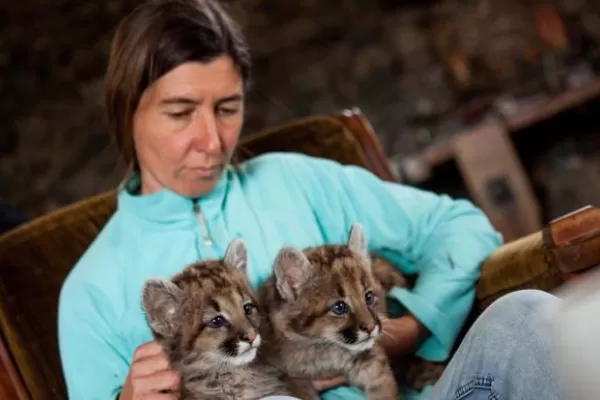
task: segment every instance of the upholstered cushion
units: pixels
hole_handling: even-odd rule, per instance
[[[502,295],[512,291],[528,288],[549,291],[564,282],[565,278],[555,266],[551,259],[549,246],[544,240],[542,230],[504,245],[486,260],[481,269],[481,276],[477,286],[477,309],[481,311]]]
[[[279,127],[271,129],[259,134],[241,140],[238,149],[238,159],[241,161],[260,154],[277,151],[299,152],[313,156],[333,159],[344,164],[351,164],[369,168],[365,155],[365,151],[360,146],[354,135],[333,117],[311,117]]]

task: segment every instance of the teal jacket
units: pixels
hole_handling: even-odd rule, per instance
[[[151,277],[170,277],[189,264],[201,259],[222,258],[230,240],[239,237],[245,241],[249,252],[248,275],[251,283],[256,287],[268,278],[275,255],[282,245],[291,244],[302,248],[332,243],[346,243],[351,224],[362,223],[371,250],[388,257],[405,273],[419,272],[420,276],[412,292],[396,287],[389,292],[390,301],[415,315],[433,333],[418,350],[418,356],[435,361],[446,360],[474,300],[474,284],[479,275],[479,265],[501,242],[501,238],[481,211],[465,200],[456,200],[400,184],[384,182],[364,169],[297,154],[279,153],[257,157],[239,166],[238,170],[228,169],[211,194],[194,201],[166,189],[151,195],[131,195],[131,188],[139,185],[135,177],[120,188],[116,212],[67,277],[60,294],[58,330],[60,354],[70,400],[106,400],[115,398],[126,378],[135,349],[152,338],[141,308],[141,291],[144,281]],[[323,398],[363,399],[361,392],[352,388],[337,388],[323,394]]]

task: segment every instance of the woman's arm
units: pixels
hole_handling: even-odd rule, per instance
[[[103,294],[94,288],[78,282],[68,280],[62,289],[59,301],[58,332],[60,355],[69,398],[78,399],[100,399],[111,400],[116,399],[128,373],[128,360],[119,352],[120,342],[115,332],[116,326],[116,319],[110,310],[110,303]]]
[[[397,318],[385,318],[383,321],[383,329],[385,333],[380,338],[379,342],[390,357],[400,357],[409,353],[413,353],[418,350],[421,344],[429,337],[430,333],[426,327],[414,316],[408,314]]]
[[[334,243],[346,243],[352,224],[359,223],[363,225],[370,249],[386,257],[401,269],[403,273],[417,273],[418,277],[413,289],[392,288],[388,296],[408,311],[427,330],[417,329],[421,343],[417,354],[431,361],[446,360],[474,302],[475,283],[479,276],[479,267],[482,261],[502,243],[502,239],[482,211],[466,200],[454,200],[444,195],[439,195],[400,184],[385,182],[364,169],[352,166],[343,166],[333,161],[301,156],[289,157],[288,172],[304,192],[311,204],[328,241]],[[390,329],[400,326],[404,323],[391,323]]]
[[[67,281],[61,292],[59,307],[59,340],[60,354],[69,397],[75,399],[109,399],[130,400],[143,398],[149,400],[175,400],[178,396],[170,393],[179,391],[179,376],[172,370],[167,358],[159,344],[153,341],[140,345],[130,358],[118,331],[118,317],[113,311],[112,303],[101,289],[88,282],[72,278]]]

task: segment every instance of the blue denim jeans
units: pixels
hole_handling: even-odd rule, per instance
[[[427,396],[427,400],[532,400],[536,399],[553,400],[569,399],[555,369],[551,349],[551,339],[544,320],[544,308],[561,300],[547,293],[534,290],[523,290],[503,296],[484,311],[468,332],[449,364],[443,375]]]
[[[534,290],[523,290],[505,295],[487,308],[475,322],[466,335],[439,381],[431,389],[419,394],[409,395],[407,399],[444,400],[563,400],[569,399],[553,365],[553,357],[551,351],[551,339],[544,321],[544,307],[554,305],[559,299],[545,292]],[[269,400],[283,400],[292,398],[273,395]],[[352,400],[365,397],[356,393]]]

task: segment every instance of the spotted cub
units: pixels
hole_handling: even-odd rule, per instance
[[[260,307],[246,277],[247,252],[242,240],[236,239],[229,246],[223,260],[204,261],[189,266],[170,280],[154,279],[147,281],[143,290],[143,309],[154,336],[164,349],[173,368],[181,374],[181,400],[205,399],[226,400],[253,400],[276,394],[306,398],[301,389],[275,368],[261,361],[260,350],[263,340],[260,329],[263,318]]]
[[[382,332],[381,315],[386,315],[385,292],[379,280],[375,278],[367,250],[366,238],[360,225],[355,225],[351,231],[347,245],[328,245],[302,251],[293,247],[283,247],[275,258],[272,277],[261,287],[260,298],[269,319],[263,332],[268,343],[265,352],[270,362],[291,376],[344,376],[350,385],[361,387],[370,400],[400,399],[398,387],[386,355],[377,342]]]

